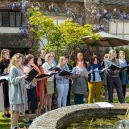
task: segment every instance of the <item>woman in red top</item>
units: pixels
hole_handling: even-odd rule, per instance
[[[38,114],[41,115],[41,106],[44,106],[45,102],[45,95],[47,92],[47,87],[46,89],[47,82],[47,78],[43,78],[42,80],[37,81],[36,88],[36,93],[38,100]],[[38,75],[40,75],[44,73],[44,71],[42,67],[42,61],[40,57],[34,57],[34,63],[33,68],[37,70],[39,72]]]

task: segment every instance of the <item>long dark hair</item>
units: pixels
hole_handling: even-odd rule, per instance
[[[34,64],[39,67],[37,61],[39,60],[37,59],[41,57],[34,56]]]
[[[35,57],[31,54],[29,54],[25,56],[24,63],[22,63],[26,66],[30,60],[34,58]]]
[[[90,60],[90,64],[93,65],[95,60],[96,58],[97,60],[97,64],[101,64],[100,63],[98,60],[97,56],[95,55],[93,56],[92,56]]]

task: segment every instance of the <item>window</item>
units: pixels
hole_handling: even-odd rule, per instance
[[[11,10],[9,11],[3,10],[1,11],[0,9],[0,27],[18,27],[22,25],[22,15],[20,11],[15,11]]]
[[[128,32],[129,28],[129,23],[127,22],[122,22],[118,21],[117,23],[111,22],[109,25],[109,33],[115,35],[119,37],[121,37],[127,40],[129,40],[129,30]]]

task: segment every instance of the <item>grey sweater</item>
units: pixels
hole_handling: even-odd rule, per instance
[[[113,63],[113,65],[119,66],[119,62],[118,60],[118,65],[113,61],[111,60],[107,60],[103,63],[105,64],[105,68],[108,67],[110,67]],[[107,69],[107,74],[111,77],[115,77],[119,76],[119,73],[115,73],[113,70],[109,69]]]

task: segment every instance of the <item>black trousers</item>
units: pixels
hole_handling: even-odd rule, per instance
[[[126,91],[126,85],[122,85],[122,88],[124,97],[125,99]]]
[[[121,82],[119,76],[115,77],[110,77],[108,74],[107,76],[107,83],[108,89],[109,103],[113,103],[113,84],[114,84],[117,91],[118,99],[120,103],[125,103],[124,96],[123,95]]]
[[[54,75],[54,92],[52,96],[52,104],[54,104],[56,92],[56,79]]]
[[[70,80],[69,87],[67,98],[67,105],[70,105],[70,94],[72,83],[70,79],[69,82]]]
[[[9,106],[9,92],[8,81],[6,79],[2,79],[1,81],[0,79],[0,83],[3,83],[3,90],[4,104],[4,108],[8,108]]]

